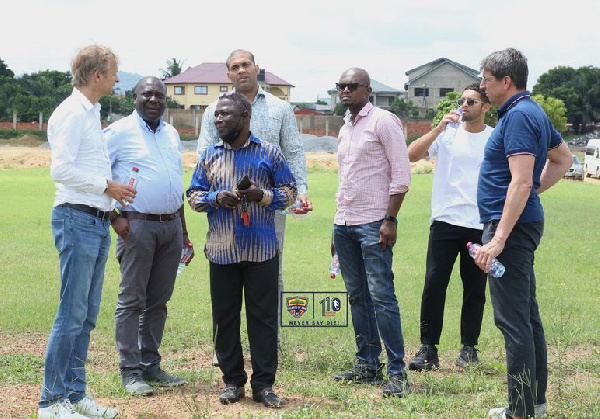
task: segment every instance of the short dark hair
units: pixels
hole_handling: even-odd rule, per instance
[[[255,64],[255,59],[253,54],[249,51],[241,49],[236,49],[230,53],[226,61],[226,65],[228,70],[229,70],[229,61],[235,56],[244,54],[249,55],[252,63]]]
[[[516,88],[520,90],[525,90],[527,85],[528,71],[527,59],[521,52],[513,48],[508,48],[501,51],[496,51],[490,54],[482,60],[480,67],[481,71],[489,70],[496,79],[508,76],[510,76]]]
[[[470,90],[478,92],[480,95],[483,103],[490,103],[490,101],[485,91],[486,90],[482,90],[479,83],[473,83],[464,88],[463,91]]]
[[[227,100],[232,101],[241,114],[245,109],[248,113],[250,117],[252,112],[251,104],[248,100],[243,94],[236,92],[232,92],[224,94],[219,97],[219,101],[223,100]]]

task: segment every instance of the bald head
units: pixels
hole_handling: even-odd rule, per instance
[[[356,115],[369,102],[369,98],[372,91],[370,84],[370,77],[367,71],[361,68],[354,67],[346,70],[341,75],[337,86],[341,103],[349,110],[352,115]]]
[[[166,88],[164,84],[159,78],[153,76],[149,76],[141,79],[137,84],[135,90],[134,97],[137,113],[154,130],[157,128],[163,113],[166,107]]]

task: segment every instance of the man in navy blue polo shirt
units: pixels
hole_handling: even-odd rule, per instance
[[[534,254],[544,231],[544,214],[538,195],[560,180],[572,163],[571,153],[559,133],[553,126],[542,108],[530,98],[530,92],[526,90],[528,69],[526,57],[519,51],[510,48],[489,54],[481,63],[483,78],[480,85],[494,105],[498,107],[498,122],[486,145],[478,182],[478,207],[484,228],[482,240],[484,244],[474,258],[478,266],[487,273],[493,259],[497,257],[507,268],[502,278],[489,277],[490,294],[493,306],[495,323],[504,335],[507,364],[508,388],[508,408],[490,409],[489,418],[517,418],[543,416],[546,410],[547,364],[546,344],[536,296],[536,280],[533,268]]]

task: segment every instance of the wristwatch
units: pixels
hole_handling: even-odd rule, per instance
[[[397,218],[388,214],[386,214],[384,218],[384,220],[389,221],[396,222],[397,220]]]

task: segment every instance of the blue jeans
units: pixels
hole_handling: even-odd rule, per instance
[[[379,357],[382,350],[380,336],[384,344],[388,359],[387,373],[390,377],[404,372],[404,346],[400,314],[393,281],[392,263],[393,253],[390,245],[382,252],[379,240],[379,232],[382,221],[353,226],[341,225],[334,225],[333,232],[334,245],[338,253],[342,275],[348,292],[357,347],[356,355],[358,362],[377,369],[379,362]]]
[[[545,403],[548,376],[547,361],[547,349],[543,327],[536,296],[536,278],[534,272],[534,253],[543,234],[544,222],[517,223],[506,241],[504,249],[497,259],[506,267],[505,274],[500,278],[489,277],[490,291],[495,323],[504,336],[507,368],[508,400],[508,410],[510,415],[527,416],[534,416],[534,405]],[[499,221],[492,221],[484,224],[482,243],[487,243],[493,238]]]
[[[52,209],[52,224],[55,246],[59,253],[61,287],[58,309],[49,338],[45,360],[44,379],[39,406],[43,408],[67,398],[72,402],[77,402],[85,396],[86,383],[85,366],[90,338],[90,331],[94,329],[99,311],[105,266],[109,251],[111,240],[108,221],[103,221],[92,215],[70,208],[57,206]]]

